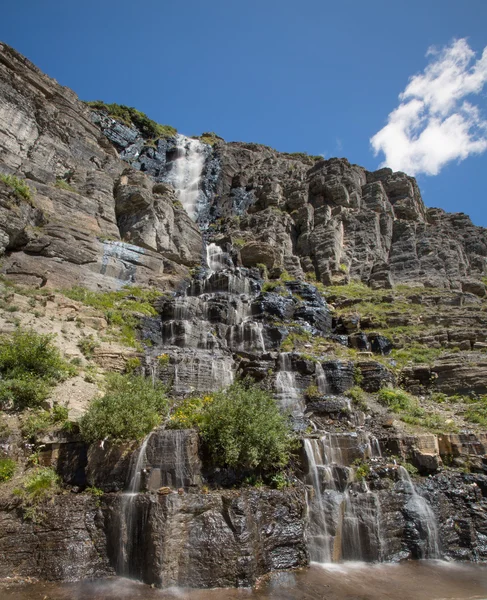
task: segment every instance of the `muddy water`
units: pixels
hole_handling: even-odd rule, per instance
[[[68,584],[42,584],[0,587],[0,597],[4,600],[167,600],[173,599],[192,600],[473,600],[487,600],[487,565],[466,565],[433,561],[422,561],[398,565],[370,564],[359,563],[327,567],[315,566],[297,573],[278,573],[265,580],[255,590],[186,590],[180,589],[156,590],[139,583],[119,578],[109,580]]]

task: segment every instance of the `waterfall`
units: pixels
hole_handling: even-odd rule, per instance
[[[306,438],[304,444],[308,467],[306,479],[313,489],[312,495],[308,495],[308,504],[310,527],[309,539],[310,557],[313,562],[325,563],[342,560],[381,560],[383,541],[381,537],[381,515],[378,495],[371,492],[365,482],[356,480],[354,469],[349,465],[357,458],[366,458],[370,447],[356,434],[327,434],[318,439]]]
[[[185,210],[191,219],[195,221],[197,220],[202,203],[199,186],[205,161],[205,145],[197,140],[179,134],[176,136],[177,152],[176,159],[174,160],[171,168],[165,179],[176,189],[179,199]]]
[[[323,369],[321,363],[317,362],[315,366],[316,385],[320,394],[324,394],[328,393],[328,386],[326,376]]]
[[[221,247],[214,243],[209,243],[206,247],[206,260],[210,273],[214,273],[223,269],[227,267],[227,255],[223,251]]]
[[[151,431],[145,438],[137,453],[132,456],[129,473],[129,482],[127,491],[122,494],[121,498],[119,532],[119,549],[117,565],[117,573],[123,575],[130,575],[130,560],[134,538],[134,532],[137,515],[137,511],[136,500],[141,488],[142,472],[146,462],[146,455],[147,445],[152,434]]]
[[[404,467],[399,466],[398,471],[401,482],[403,482],[405,493],[410,496],[405,506],[406,510],[411,516],[416,523],[417,528],[420,534],[422,543],[419,549],[421,554],[420,558],[441,558],[438,528],[435,516],[426,499],[417,492],[408,472]]]
[[[290,412],[294,416],[302,416],[304,411],[304,404],[302,396],[299,389],[296,384],[295,375],[292,369],[291,353],[280,353],[278,361],[278,370],[276,377],[275,385],[278,399],[282,410]]]

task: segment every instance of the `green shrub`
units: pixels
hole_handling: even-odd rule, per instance
[[[214,132],[203,132],[199,138],[199,140],[203,143],[207,143],[205,144],[213,145],[219,141],[224,140]]]
[[[91,335],[83,336],[79,341],[77,345],[78,347],[86,358],[92,358],[94,354],[95,349],[100,346],[99,342]]]
[[[22,434],[29,439],[33,439],[49,430],[53,425],[61,425],[64,427],[68,421],[68,416],[69,412],[67,408],[59,405],[55,405],[52,410],[37,411],[27,416],[22,425]]]
[[[12,478],[15,472],[16,468],[16,463],[14,460],[7,458],[0,458],[0,483],[6,482]]]
[[[8,409],[21,410],[29,407],[34,408],[39,407],[48,396],[52,386],[47,382],[40,378],[29,374],[22,375],[24,376],[8,379],[0,380],[0,408],[4,410]]]
[[[271,477],[271,482],[272,486],[279,490],[285,489],[291,485],[289,478],[285,472],[280,471],[275,474]]]
[[[398,388],[394,389],[384,388],[378,392],[378,399],[380,403],[388,408],[393,412],[409,411],[417,407],[417,400],[405,391]]]
[[[310,384],[312,385],[309,385],[305,392],[305,396],[309,399],[311,400],[320,398],[322,395],[319,390],[318,386],[316,385]]]
[[[171,126],[159,124],[148,117],[143,113],[134,108],[123,105],[119,105],[115,103],[107,104],[99,100],[97,101],[90,101],[85,104],[96,110],[102,110],[108,113],[112,117],[120,121],[129,126],[135,126],[140,132],[143,137],[147,139],[155,139],[176,136],[177,130]]]
[[[29,376],[37,377],[50,382],[63,380],[74,373],[73,366],[63,359],[58,349],[52,342],[54,336],[46,334],[39,334],[32,330],[17,328],[11,336],[0,336],[0,372],[4,378],[14,379]]]
[[[172,413],[167,425],[168,428],[173,429],[184,429],[197,428],[200,426],[203,419],[203,409],[213,401],[213,396],[209,395],[202,397],[190,397],[183,400],[177,405]]]
[[[159,381],[153,385],[151,380],[141,376],[112,374],[108,374],[107,379],[106,392],[104,396],[93,400],[88,410],[80,421],[80,430],[83,437],[88,443],[107,438],[118,441],[125,441],[140,440],[162,422],[163,416],[167,414],[168,404],[165,394],[165,388]]]
[[[18,198],[26,200],[31,201],[32,197],[32,193],[30,188],[25,181],[16,177],[12,175],[8,175],[0,174],[0,180],[10,187]]]
[[[357,480],[361,481],[367,477],[370,473],[370,465],[362,460],[357,458],[352,464],[355,468],[354,472]]]
[[[203,410],[200,426],[201,434],[215,465],[264,471],[283,467],[288,463],[293,446],[294,440],[287,417],[281,413],[274,397],[248,381],[240,381],[233,384],[225,390],[217,393]]]

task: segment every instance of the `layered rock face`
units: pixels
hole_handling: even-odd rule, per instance
[[[0,181],[0,249],[3,274],[11,284],[62,289],[77,285],[94,290],[112,290],[134,284],[164,292],[153,304],[152,317],[140,315],[140,351],[111,358],[106,347],[94,351],[98,367],[122,371],[130,357],[139,373],[164,382],[174,400],[222,390],[238,377],[249,376],[272,393],[289,417],[300,441],[288,487],[281,489],[242,487],[242,474],[210,464],[195,430],[155,430],[139,445],[104,442],[87,446],[75,433],[37,440],[36,456],[42,466],[55,468],[68,492],[39,507],[41,520],[34,519],[20,502],[0,498],[0,576],[19,575],[63,580],[120,573],[160,586],[248,586],[270,570],[302,567],[310,562],[450,557],[456,559],[485,560],[487,556],[487,438],[482,430],[485,405],[472,414],[472,405],[487,391],[485,355],[487,230],[473,225],[466,215],[425,208],[414,178],[385,169],[371,173],[345,160],[283,154],[262,145],[172,136],[149,141],[137,128],[111,117],[106,109],[92,110],[6,45],[0,45],[0,173],[26,180],[32,197],[20,196],[8,181]],[[3,453],[27,454],[28,447],[0,432]],[[89,314],[106,328],[110,314]],[[17,288],[16,302],[31,306]],[[67,311],[59,319],[83,321]]]

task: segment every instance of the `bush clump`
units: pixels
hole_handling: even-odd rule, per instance
[[[108,115],[122,122],[128,126],[132,126],[136,127],[144,138],[149,139],[157,139],[175,136],[178,130],[168,125],[162,125],[152,120],[148,116],[134,108],[125,105],[121,105],[114,103],[107,104],[102,101],[99,100],[95,101],[90,101],[85,104],[96,110],[106,111]]]
[[[11,336],[0,336],[0,406],[4,408],[13,408],[18,411],[28,407],[38,407],[48,395],[50,390],[56,383],[74,375],[76,371],[75,367],[63,359],[58,349],[54,344],[52,335],[44,334],[39,334],[32,330],[17,328]]]
[[[245,380],[236,382],[225,390],[214,394],[211,401],[204,404],[199,424],[200,433],[215,465],[240,469],[251,469],[261,471],[268,471],[284,467],[289,461],[295,440],[287,416],[282,414],[274,397],[251,382]]]
[[[417,400],[405,391],[398,388],[394,389],[384,388],[378,392],[378,399],[380,403],[388,408],[393,412],[411,411],[418,406]]]
[[[80,430],[83,437],[88,443],[104,439],[108,439],[116,441],[127,441],[140,440],[163,421],[163,417],[168,413],[168,403],[163,385],[158,381],[153,385],[151,380],[141,376],[116,374],[112,373],[107,376],[106,392],[104,396],[93,400],[88,410],[80,421]]]

